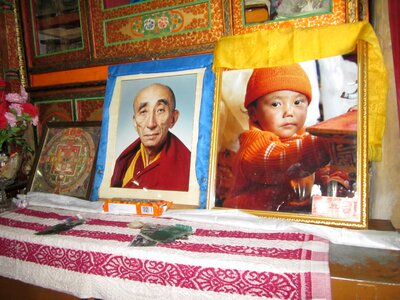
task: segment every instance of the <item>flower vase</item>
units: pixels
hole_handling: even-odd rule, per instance
[[[8,198],[5,190],[7,186],[8,186],[14,183],[16,177],[18,172],[21,165],[21,155],[17,152],[16,152],[9,156],[3,153],[0,153],[0,212],[4,211],[9,209],[11,202]]]

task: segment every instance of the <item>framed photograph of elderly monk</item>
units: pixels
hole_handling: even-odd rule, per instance
[[[185,205],[197,207],[205,206],[201,191],[206,192],[207,170],[200,166],[207,165],[211,130],[211,119],[214,85],[214,78],[211,70],[212,54],[205,54],[171,59],[141,62],[110,67],[103,112],[103,123],[100,147],[101,151],[98,159],[94,198],[103,199],[115,198],[171,201],[176,205]]]
[[[84,199],[89,200],[93,184],[96,159],[98,146],[100,138],[101,122],[97,121],[86,122],[47,122],[44,128],[39,150],[36,155],[32,175],[27,190],[31,192],[39,192],[61,194]]]

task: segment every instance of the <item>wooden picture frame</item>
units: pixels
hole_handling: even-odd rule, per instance
[[[230,175],[225,167],[230,164],[231,157],[224,152],[221,146],[225,135],[233,132],[237,137],[249,128],[249,123],[245,121],[246,130],[232,122],[225,126],[233,117],[229,113],[243,115],[247,112],[243,109],[245,90],[237,93],[239,85],[235,82],[228,83],[224,82],[224,72],[248,72],[246,76],[242,74],[236,77],[246,86],[249,77],[253,69],[260,68],[278,67],[290,64],[324,59],[337,55],[353,57],[356,53],[357,70],[356,81],[352,80],[352,84],[357,83],[357,110],[350,112],[352,121],[346,125],[344,130],[330,133],[342,135],[339,148],[343,150],[350,146],[351,151],[345,155],[347,162],[352,161],[341,169],[345,169],[351,166],[355,171],[355,182],[351,182],[355,187],[353,196],[338,196],[334,196],[334,201],[323,195],[325,202],[322,206],[306,213],[302,211],[284,211],[277,209],[255,209],[239,207],[234,207],[262,216],[335,226],[357,228],[366,228],[368,224],[368,181],[369,155],[375,155],[374,144],[368,144],[368,138],[374,138],[377,142],[374,126],[378,120],[375,115],[371,115],[367,109],[373,99],[378,102],[385,90],[381,91],[376,87],[384,86],[385,72],[383,61],[378,48],[374,45],[379,44],[368,23],[361,22],[339,26],[329,26],[322,28],[290,29],[277,29],[254,34],[250,33],[245,35],[225,38],[217,45],[214,55],[214,68],[217,74],[216,100],[214,107],[213,130],[210,165],[208,203],[208,209],[224,208],[217,194],[220,186],[230,180]],[[221,100],[227,95],[223,90],[225,86],[229,87],[228,92],[237,96],[240,105],[234,110]],[[340,42],[340,38],[345,30],[354,29],[347,37],[346,45]],[[317,134],[326,126],[321,122],[319,128],[309,128],[310,133]],[[352,208],[355,215],[349,215],[348,206],[351,197],[355,200]],[[348,90],[336,99],[350,97],[354,90]],[[336,163],[342,160],[343,156],[330,156],[331,161]],[[236,145],[235,154],[241,148],[237,138],[232,140]],[[232,197],[232,188],[227,188],[227,198]],[[228,182],[228,186],[239,186],[234,182]],[[334,151],[333,142],[327,151]],[[288,40],[294,41],[288,50]],[[332,209],[329,213],[324,213],[325,208]],[[251,47],[255,44],[259,45],[257,49]],[[314,45],[320,45],[316,52]],[[248,179],[254,175],[247,173]],[[307,44],[311,47],[301,47]],[[266,167],[265,172],[271,172]],[[269,152],[265,152],[267,158]],[[361,29],[366,30],[364,34]]]
[[[27,45],[26,52],[28,71],[37,73],[65,69],[65,65],[71,68],[85,66],[90,59],[90,41],[89,37],[87,7],[85,1],[81,0],[70,1],[69,3],[64,3],[59,0],[50,2],[32,0],[26,1],[16,0],[16,5],[20,7],[21,19],[23,19],[23,31],[25,43]],[[40,10],[44,12],[38,16]]]
[[[101,151],[98,159],[95,185],[99,199],[116,198],[164,200],[171,201],[177,205],[196,206],[205,207],[205,199],[200,195],[206,191],[206,179],[208,170],[199,171],[197,166],[205,164],[198,161],[201,156],[208,165],[209,145],[211,122],[203,122],[204,118],[200,118],[206,108],[212,111],[212,105],[214,89],[214,76],[211,70],[212,55],[206,54],[169,59],[143,62],[116,66],[110,68],[103,111],[103,121],[100,147]],[[158,160],[153,164],[149,164],[150,170],[154,165],[158,168],[156,174],[165,174],[164,178],[177,178],[182,171],[187,174],[181,176],[183,182],[178,185],[166,183],[163,178],[156,179],[154,172],[149,181],[142,184],[143,176],[147,176],[149,169],[145,167],[141,173],[130,180],[128,185],[121,180],[129,171],[120,169],[120,157],[128,153],[136,153],[136,150],[127,152],[130,147],[139,147],[143,138],[135,128],[139,126],[136,121],[139,117],[138,112],[134,106],[136,95],[145,88],[153,88],[155,84],[161,84],[170,88],[175,95],[176,110],[180,112],[177,120],[168,130],[167,143],[172,142],[171,132],[181,142],[188,151],[190,158],[185,160],[182,152],[174,154],[177,165],[170,166],[168,170],[164,166],[170,163],[171,159],[169,150],[163,146]],[[131,158],[127,158],[128,162],[122,163],[123,169],[131,164]],[[181,160],[186,161],[184,170],[179,169]],[[122,176],[117,183],[113,178]],[[202,139],[202,144],[198,143],[198,139]],[[202,122],[208,125],[200,126]]]
[[[97,158],[97,151],[100,138],[101,122],[48,122],[45,126],[41,140],[40,146],[36,154],[32,173],[27,188],[28,192],[40,192],[60,194],[89,200],[92,188],[95,170],[95,165]]]
[[[354,22],[367,17],[358,13],[367,14],[359,7],[363,6],[363,1],[355,0],[346,1],[342,0],[326,0],[318,2],[319,5],[325,2],[329,2],[329,9],[323,7],[320,11],[309,8],[310,12],[300,13],[294,12],[290,15],[290,9],[294,10],[294,7],[288,7],[288,14],[281,17],[273,16],[271,20],[271,14],[276,15],[271,10],[272,3],[268,6],[266,1],[248,1],[252,4],[246,5],[246,0],[240,1],[232,1],[232,26],[234,34],[240,34],[264,30],[293,27],[297,28],[316,27]],[[289,5],[295,6],[295,1],[287,1]],[[274,2],[276,1],[267,1]]]

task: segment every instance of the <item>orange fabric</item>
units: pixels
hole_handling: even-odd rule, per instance
[[[157,160],[160,156],[161,153],[158,153],[154,159],[151,161],[149,163],[146,157],[144,148],[143,144],[140,144],[140,151],[137,152],[129,166],[124,176],[122,186],[125,187],[125,186],[128,182],[133,180],[134,176],[137,172],[137,170],[135,173],[136,167],[136,163],[139,158],[141,158],[142,163],[141,167],[141,171],[145,168],[150,164]]]
[[[366,41],[367,51],[367,89],[368,121],[368,159],[377,161],[381,160],[382,139],[386,120],[386,103],[388,88],[388,77],[379,42],[371,24],[364,21],[360,22],[319,27],[301,28],[284,28],[269,30],[261,30],[247,34],[222,37],[215,46],[213,68],[216,73],[226,68],[233,69],[247,69],[271,67],[281,65],[285,65],[327,57],[346,54],[355,50],[359,41]]]
[[[30,77],[31,86],[34,87],[47,86],[68,84],[75,83],[89,82],[94,81],[103,81],[107,80],[108,74],[108,66],[100,66],[96,67],[93,67],[62,71],[46,73],[44,74],[32,74]]]
[[[141,153],[142,152],[138,151],[133,158],[123,178],[122,185],[122,187],[125,187],[127,183],[133,179],[135,173],[134,173],[137,160],[139,159]]]

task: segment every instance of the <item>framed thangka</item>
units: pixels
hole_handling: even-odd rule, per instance
[[[76,197],[89,200],[91,192],[98,146],[100,136],[101,122],[51,122],[46,124],[43,133],[40,146],[35,158],[33,172],[28,187],[28,191],[37,192],[53,193]]]

